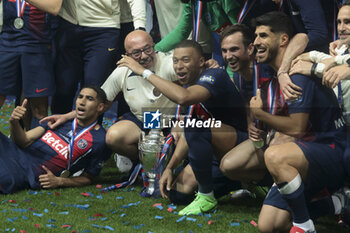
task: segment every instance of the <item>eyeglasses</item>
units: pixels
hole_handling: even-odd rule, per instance
[[[134,58],[135,59],[137,59],[141,57],[143,51],[146,55],[151,55],[154,51],[154,46],[146,46],[146,47],[142,49],[134,50],[130,53],[128,53],[126,54]]]

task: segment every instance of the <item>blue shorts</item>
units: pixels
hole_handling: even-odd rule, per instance
[[[311,202],[312,198],[324,189],[326,188],[331,194],[343,186],[345,177],[345,171],[343,163],[343,155],[344,151],[342,147],[337,146],[337,144],[326,144],[311,142],[313,143],[297,140],[295,143],[300,147],[309,163],[308,173],[305,181],[304,182],[305,188],[304,192],[306,203]],[[288,205],[287,203],[277,189],[277,187],[272,187],[263,204],[274,206],[278,208],[288,210]]]
[[[73,100],[79,82],[81,82],[81,87],[88,84],[101,86],[115,68],[117,60],[120,30],[116,28],[86,27],[72,24],[61,18],[60,25],[55,37],[57,52],[55,74],[56,72],[56,93],[54,98],[57,100],[54,104],[55,112],[66,112],[72,108]]]
[[[22,90],[26,98],[34,97],[53,96],[55,89],[53,67],[53,61],[52,54],[47,52],[43,53],[14,52],[0,52],[0,94],[5,96],[10,95],[18,96]]]

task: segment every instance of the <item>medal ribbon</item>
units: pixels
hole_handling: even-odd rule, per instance
[[[25,7],[26,2],[23,0],[24,1],[20,0],[16,0],[16,5],[17,17],[20,18],[22,17],[24,13]]]
[[[70,140],[69,147],[68,155],[69,155],[67,168],[68,172],[71,167],[71,162],[73,157],[74,149],[74,141],[81,137],[84,133],[88,132],[93,128],[96,126],[97,122],[98,121],[96,121],[92,123],[88,126],[84,128],[76,135],[77,125],[77,118],[75,118],[72,123],[72,136]]]
[[[278,6],[278,11],[282,11],[283,4],[283,0],[281,0]]]
[[[196,6],[192,5],[193,19],[193,34],[192,38],[194,41],[198,41],[199,31],[200,27],[200,23],[202,14],[203,2],[200,0],[198,0],[197,3],[197,10],[195,13],[195,7]]]
[[[276,84],[275,86],[275,90],[273,90],[273,83],[277,82],[276,81],[274,78],[270,83],[268,88],[267,99],[268,108],[269,112],[273,115],[275,115],[277,111],[277,101],[278,89],[279,89]]]
[[[238,16],[237,22],[239,23],[243,23],[242,22],[253,5],[254,5],[255,1],[256,0],[250,0],[252,1],[246,0],[243,7],[240,12]]]

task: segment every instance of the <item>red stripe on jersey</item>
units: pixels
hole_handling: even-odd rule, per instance
[[[41,11],[36,8],[32,6],[31,5],[29,16],[29,22],[31,30],[34,36],[38,37],[40,37],[35,39],[42,40],[40,39],[45,38],[45,34],[44,34],[46,26],[45,20],[46,14],[45,12]]]

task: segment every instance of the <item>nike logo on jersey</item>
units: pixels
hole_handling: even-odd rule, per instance
[[[45,88],[41,89],[36,88],[36,93],[40,93],[48,89],[49,88]]]
[[[335,144],[333,143],[334,144],[329,144],[329,146],[333,149],[335,149]]]
[[[110,52],[116,49],[114,48],[108,48],[109,53]]]
[[[127,91],[131,91],[135,89],[136,88],[127,88]]]

